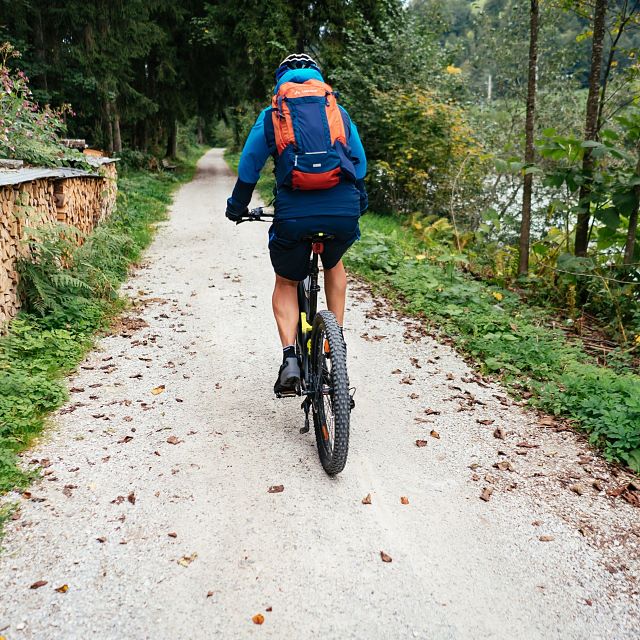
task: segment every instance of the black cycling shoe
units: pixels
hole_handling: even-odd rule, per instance
[[[287,357],[280,367],[278,377],[274,386],[274,393],[279,397],[297,395],[299,388],[301,375],[299,363],[297,357]]]

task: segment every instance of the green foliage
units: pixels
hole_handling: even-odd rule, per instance
[[[96,331],[105,328],[111,316],[121,308],[123,303],[117,296],[118,286],[126,278],[130,264],[139,259],[142,251],[152,239],[154,224],[165,217],[174,187],[191,178],[200,149],[191,148],[175,174],[130,171],[120,178],[117,210],[78,247],[72,240],[78,232],[70,227],[58,227],[30,232],[31,260],[20,260],[21,284],[25,305],[17,318],[10,323],[8,334],[0,338],[0,493],[25,484],[33,477],[18,466],[16,457],[44,427],[47,414],[59,407],[68,397],[62,377],[74,368],[92,345]]]
[[[573,419],[579,427],[589,433],[592,442],[602,448],[610,459],[623,461],[636,471],[640,470],[640,376],[629,373],[621,374],[592,363],[578,341],[568,341],[562,331],[550,328],[551,319],[545,311],[524,305],[517,294],[470,278],[454,267],[460,255],[441,253],[427,260],[429,249],[391,217],[369,214],[362,219],[363,237],[346,255],[348,266],[401,300],[404,309],[427,318],[455,340],[458,347],[471,356],[485,372],[499,376],[504,384],[518,396],[524,391],[534,394],[530,402],[560,416]]]

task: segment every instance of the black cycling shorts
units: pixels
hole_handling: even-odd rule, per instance
[[[271,260],[275,273],[290,280],[300,281],[306,278],[309,273],[311,242],[302,239],[316,233],[331,234],[335,238],[324,243],[324,251],[320,256],[324,269],[330,269],[336,266],[349,247],[360,238],[358,221],[360,216],[310,216],[296,219],[276,220],[269,229],[269,247]]]

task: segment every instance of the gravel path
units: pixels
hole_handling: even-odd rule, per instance
[[[177,193],[170,221],[164,223],[142,266],[124,289],[136,305],[113,336],[105,337],[69,381],[72,401],[59,412],[46,436],[25,458],[25,464],[42,464],[45,477],[23,496],[7,496],[21,504],[14,520],[8,524],[0,561],[0,634],[11,640],[30,639],[320,638],[397,639],[638,639],[640,615],[637,580],[640,576],[638,509],[606,493],[629,480],[594,456],[582,438],[513,404],[498,387],[476,376],[453,350],[429,337],[416,322],[396,316],[361,283],[352,282],[347,331],[351,381],[357,388],[348,468],[334,480],[324,474],[317,458],[313,434],[299,435],[302,417],[298,401],[274,399],[271,393],[280,353],[270,306],[272,275],[265,244],[266,224],[230,225],[221,211],[234,182],[217,149],[202,158],[196,178]],[[251,622],[256,613],[265,616],[262,626]],[[283,493],[268,493],[272,485],[284,485]],[[382,563],[381,550],[393,558]]]

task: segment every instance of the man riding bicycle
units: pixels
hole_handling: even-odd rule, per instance
[[[245,143],[238,168],[238,179],[227,204],[226,217],[237,223],[245,215],[261,170],[270,155],[274,158],[276,181],[274,221],[269,230],[269,251],[276,278],[272,299],[273,310],[283,348],[283,359],[274,388],[276,395],[296,389],[300,379],[300,366],[294,350],[298,320],[297,284],[308,275],[311,246],[308,237],[317,233],[329,234],[335,238],[325,246],[322,256],[327,307],[334,313],[339,325],[343,327],[347,282],[342,256],[360,236],[358,218],[367,209],[367,196],[364,184],[366,157],[357,129],[345,110],[337,105],[335,92],[324,81],[317,63],[306,54],[293,54],[283,60],[276,71],[273,104],[260,113]]]

